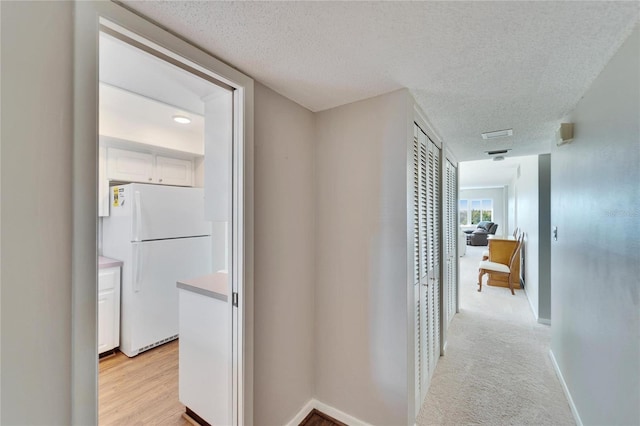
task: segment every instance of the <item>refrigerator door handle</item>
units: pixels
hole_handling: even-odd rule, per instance
[[[140,241],[140,230],[142,225],[141,210],[141,198],[140,191],[135,191],[134,195],[135,203],[134,231],[133,233],[134,237],[134,241]]]
[[[133,244],[133,289],[134,293],[138,293],[140,291],[141,271],[142,267],[140,257],[140,244]]]

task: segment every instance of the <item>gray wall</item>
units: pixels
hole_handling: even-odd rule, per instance
[[[314,285],[315,281],[314,208],[314,116],[311,112],[256,82],[254,95],[255,137],[254,142],[255,164],[255,211],[254,312],[255,316],[254,349],[254,418],[257,425],[281,425],[287,423],[313,395],[314,365]]]
[[[552,146],[552,226],[558,226],[558,241],[552,242],[552,350],[583,424],[640,424],[639,402],[640,398],[640,272],[638,226],[640,222],[640,79],[640,34],[637,28],[598,77],[567,120],[575,123],[575,137],[572,143],[559,147]]]
[[[550,221],[551,217],[550,208],[551,210],[551,158],[550,154],[543,154],[538,157],[538,251],[538,263],[539,267],[538,278],[538,322],[550,323],[551,319],[551,227]]]
[[[408,92],[402,90],[396,92],[317,113],[316,182],[317,187],[316,240],[316,358],[315,381],[317,399],[370,424],[397,425],[408,423],[408,386],[407,221],[407,200]]]
[[[2,116],[1,201],[2,232],[1,247],[1,381],[1,424],[19,424],[68,425],[71,421],[71,246],[72,224],[71,180],[72,122],[72,45],[73,27],[71,3],[1,2],[1,84],[2,88],[1,111]]]

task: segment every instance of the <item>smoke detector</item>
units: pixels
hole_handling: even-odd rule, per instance
[[[482,133],[481,135],[483,140],[488,140],[503,137],[513,136],[513,129],[506,129],[504,130],[500,130]]]

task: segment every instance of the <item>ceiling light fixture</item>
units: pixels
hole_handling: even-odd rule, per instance
[[[187,124],[191,123],[191,119],[189,117],[182,115],[173,115],[173,117],[172,117],[174,121],[180,124]]]
[[[504,150],[501,150],[485,151],[488,155],[505,154],[512,149],[502,149]]]
[[[487,140],[497,138],[511,136],[513,135],[513,129],[507,129],[503,130],[500,130],[482,133],[481,135],[483,139]]]

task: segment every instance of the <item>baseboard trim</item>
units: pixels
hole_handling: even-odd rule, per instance
[[[307,416],[314,408],[314,399],[310,399],[300,410],[285,426],[298,426]]]
[[[350,426],[372,426],[367,423],[337,409],[315,399],[312,399],[307,402],[291,421],[288,422],[286,426],[298,426],[314,408],[333,418]]]
[[[314,400],[316,404],[315,408],[324,413],[350,426],[372,426],[367,423],[326,404],[316,400]]]
[[[538,318],[537,322],[541,324],[548,325],[550,326],[551,325],[551,321],[550,319]]]
[[[538,313],[533,304],[530,297],[529,296],[527,291],[525,287],[524,290],[524,291],[528,301],[533,314],[536,321],[538,321],[539,318]]]
[[[549,356],[552,362],[555,371],[567,399],[572,413],[577,426],[583,426],[583,423],[581,419],[578,411],[572,398],[571,394],[565,381],[559,366],[555,357],[552,350],[549,350]]]

